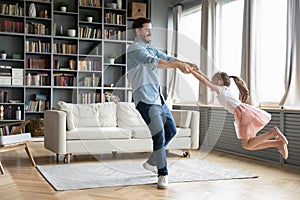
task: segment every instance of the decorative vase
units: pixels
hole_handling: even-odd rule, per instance
[[[34,3],[31,3],[29,7],[28,13],[29,11],[28,15],[31,17],[36,17],[36,8]]]
[[[118,9],[122,9],[122,0],[117,0],[117,7]]]

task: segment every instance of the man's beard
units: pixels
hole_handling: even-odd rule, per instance
[[[149,45],[151,42],[151,38],[152,40],[151,36],[147,36],[146,35],[145,40]]]

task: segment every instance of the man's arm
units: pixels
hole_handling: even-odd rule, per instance
[[[191,73],[192,69],[193,71],[193,66],[192,66],[187,63],[176,59],[172,61],[169,61],[160,59],[158,63],[158,68],[164,69],[167,68],[177,68],[183,72],[184,73]]]

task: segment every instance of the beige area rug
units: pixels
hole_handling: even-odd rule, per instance
[[[130,160],[126,161],[106,161],[104,162],[100,161],[96,163],[72,164],[58,164],[54,165],[36,166],[45,179],[52,185],[54,189],[59,191],[64,190],[72,190],[93,188],[100,187],[129,186],[127,185],[156,184],[157,180],[157,175],[145,170],[142,166],[143,162],[141,161],[135,161]],[[256,178],[257,176],[244,172],[224,167],[207,161],[202,159],[188,159],[180,159],[168,161],[169,179],[169,183],[196,181],[209,181],[233,179]]]

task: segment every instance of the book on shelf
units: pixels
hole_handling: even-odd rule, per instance
[[[94,61],[80,60],[79,63],[79,67],[78,65],[79,69],[77,70],[82,71],[101,71],[101,62],[99,61]]]
[[[79,0],[79,2],[78,2],[80,6],[88,6],[97,7],[101,7],[101,3],[100,0]]]
[[[0,5],[0,12],[1,12],[0,14],[12,15],[19,16],[23,16],[24,14],[24,8],[19,5],[18,3],[12,4],[3,3],[1,4]]]
[[[117,25],[121,25],[125,24],[124,18],[124,14],[119,14],[109,11],[110,12],[106,12],[105,15],[104,23]]]
[[[8,102],[8,91],[6,90],[0,90],[0,103],[4,103]]]
[[[25,104],[27,104],[26,107],[26,111],[31,112],[42,112],[46,110],[47,109],[48,109],[49,102],[46,100],[30,100],[30,101]]]
[[[26,62],[25,64],[26,68],[33,69],[47,69],[51,68],[49,66],[49,61],[46,59],[40,58],[42,59],[32,58],[28,58],[27,57]]]
[[[4,127],[0,127],[0,136],[5,136],[10,134],[10,131],[9,126],[2,126]]]
[[[53,46],[53,51],[54,53],[67,54],[77,54],[77,45],[75,44],[62,44],[54,43]]]
[[[26,23],[25,26],[25,33],[29,34],[46,35],[50,35],[49,32],[49,27],[48,27],[44,24],[40,23],[30,22],[31,23]]]
[[[94,28],[86,26],[83,26],[79,27],[79,37],[82,38],[98,39],[101,39],[101,29],[97,28]]]
[[[74,74],[62,73],[55,73],[54,75],[53,73],[54,81],[54,85],[57,86],[75,86],[76,84],[76,78]]]
[[[123,38],[122,31],[120,30],[111,29],[105,28],[104,31],[104,39],[120,40],[124,39]]]
[[[101,94],[97,92],[89,92],[87,93],[79,93],[77,99],[78,97],[78,102],[82,104],[86,104],[95,103],[101,102]]]
[[[19,22],[8,20],[4,20],[0,22],[0,31],[5,32],[22,33],[24,32],[23,23],[24,22]]]
[[[50,53],[50,43],[48,42],[43,42],[39,40],[40,41],[32,41],[26,40],[25,43],[25,52],[28,53]]]
[[[92,76],[90,76],[84,77],[83,84],[84,87],[97,87],[99,82],[100,78],[95,75],[95,73],[93,73]]]

